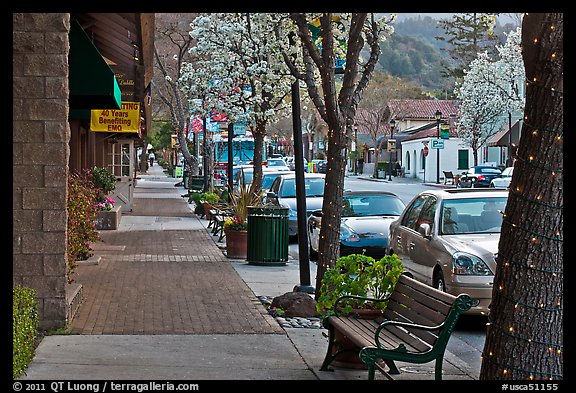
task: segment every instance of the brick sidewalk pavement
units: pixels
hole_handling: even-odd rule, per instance
[[[194,334],[285,333],[242,279],[205,230],[151,230],[147,231],[101,231],[100,235],[103,241],[97,249],[97,255],[102,256],[99,265],[79,265],[76,270],[75,281],[82,285],[84,301],[71,324],[71,332],[82,334]],[[135,198],[133,215],[139,211],[148,216],[152,211],[161,216],[174,217],[182,212],[182,204],[189,209],[183,198]],[[145,188],[139,188],[139,193],[147,192]]]

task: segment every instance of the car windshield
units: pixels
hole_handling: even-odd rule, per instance
[[[500,233],[502,222],[503,214],[507,201],[507,197],[489,197],[487,198],[477,198],[455,199],[445,200],[442,206],[441,224],[440,227],[442,235],[461,234],[486,233]]]
[[[477,169],[476,173],[487,174],[492,174],[497,175],[501,173],[501,171],[497,168],[477,168]]]
[[[286,164],[283,159],[278,159],[274,160],[270,159],[267,161],[267,165],[268,167],[277,166],[285,167],[286,165]]]
[[[342,213],[342,217],[382,216],[387,215],[399,216],[405,207],[399,198],[389,195],[350,195],[348,196],[344,196],[344,201]]]
[[[265,189],[269,189],[271,186],[273,182],[280,174],[265,174],[263,175],[262,184],[262,188]]]
[[[306,197],[323,197],[324,191],[324,177],[319,177],[317,178],[305,178],[305,193]],[[280,197],[285,198],[295,198],[296,196],[295,178],[286,178],[284,182],[280,191]]]

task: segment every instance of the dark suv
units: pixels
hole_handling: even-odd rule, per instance
[[[472,178],[472,186],[475,188],[485,187],[489,187],[491,180],[500,176],[501,174],[501,170],[494,166],[471,166],[468,171],[463,172],[460,180],[462,180],[462,177]],[[460,185],[462,186],[465,184],[464,182]]]

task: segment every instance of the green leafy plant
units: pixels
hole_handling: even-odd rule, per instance
[[[95,221],[99,208],[96,202],[96,193],[94,185],[90,179],[90,174],[86,171],[82,173],[74,173],[69,175],[68,180],[68,191],[67,208],[68,218],[67,229],[67,255],[68,263],[66,275],[69,283],[73,282],[72,276],[76,267],[76,261],[86,259],[92,255],[91,243],[100,240],[95,225]]]
[[[91,173],[92,177],[91,179],[95,187],[101,189],[106,196],[115,189],[116,185],[116,177],[107,169],[95,166],[91,169]]]
[[[206,192],[201,195],[201,200],[208,203],[213,205],[218,203],[221,202],[220,198],[218,195],[218,194],[211,192]]]
[[[345,295],[350,295],[380,299],[392,293],[398,279],[404,270],[400,259],[396,254],[383,256],[379,261],[363,254],[353,254],[340,257],[334,267],[327,269],[323,277],[318,299],[316,303],[316,309],[321,316],[333,315],[336,302],[339,297]],[[384,310],[388,302],[368,302],[358,299],[344,299],[338,305],[343,308],[339,311],[345,314],[349,313],[354,309],[373,309]]]
[[[37,330],[39,325],[38,308],[37,302],[35,298],[36,294],[36,290],[18,285],[14,285],[13,290],[13,379],[17,379],[24,374],[26,369],[34,356],[35,342],[37,335]]]
[[[239,185],[237,189],[232,191],[229,190],[229,194],[230,200],[227,205],[228,209],[233,215],[236,226],[242,226],[247,228],[248,208],[250,206],[263,206],[264,195],[263,191],[257,192],[253,182],[248,185]]]
[[[114,206],[115,201],[107,196],[116,188],[116,177],[109,171],[107,169],[94,166],[87,174],[88,180],[92,182],[95,195],[95,201],[99,210],[110,211]]]

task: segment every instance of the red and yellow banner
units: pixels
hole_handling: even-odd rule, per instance
[[[90,130],[97,132],[113,132],[138,133],[140,126],[140,102],[122,102],[122,109],[95,109],[91,110]]]

